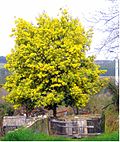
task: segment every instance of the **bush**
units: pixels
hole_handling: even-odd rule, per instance
[[[105,132],[110,133],[114,131],[118,131],[119,129],[119,114],[117,110],[116,112],[116,107],[113,105],[109,106],[104,112],[105,116]]]
[[[17,141],[24,140],[22,141],[27,140],[32,140],[31,137],[33,137],[32,131],[30,130],[24,129],[21,129],[13,131],[7,133],[3,139],[1,140],[8,141]]]
[[[117,111],[119,111],[119,85],[115,83],[115,82],[114,78],[113,80],[111,79],[108,85],[108,88],[113,96],[112,99],[113,103],[115,106]]]
[[[92,113],[98,113],[102,114],[101,113],[105,115],[105,133],[110,133],[114,131],[118,131],[119,129],[119,118],[118,107],[119,101],[118,101],[119,99],[118,88],[114,83],[114,81],[110,80],[110,81],[107,87],[102,90],[101,91],[99,94],[95,95],[92,97],[91,98],[89,102],[88,106],[87,106]]]
[[[71,140],[69,138],[59,137],[49,136],[45,134],[41,133],[36,133],[34,132],[30,129],[20,128],[22,129],[20,129],[13,131],[7,133],[3,139],[2,137],[2,141],[33,141],[48,140],[52,140],[50,141],[54,140],[52,141],[57,140]]]

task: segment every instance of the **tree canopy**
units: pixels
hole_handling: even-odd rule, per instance
[[[43,106],[49,109],[53,109],[54,117],[56,114],[56,107],[60,104],[75,106],[78,108],[85,106],[89,100],[89,96],[97,93],[101,88],[104,84],[99,75],[105,72],[99,69],[99,66],[94,63],[94,56],[86,57],[86,52],[90,47],[92,36],[92,30],[90,29],[86,32],[79,19],[71,17],[66,10],[62,10],[58,18],[51,18],[45,13],[36,18],[37,24],[33,24],[19,17],[15,22],[17,26],[11,31],[13,32],[11,36],[15,38],[15,46],[7,57],[7,62],[6,67],[11,73],[6,79],[5,87],[9,93],[6,97],[6,100],[14,104],[15,107],[23,106],[26,107],[26,111],[31,110],[37,106]]]

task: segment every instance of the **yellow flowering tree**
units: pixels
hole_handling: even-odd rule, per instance
[[[9,93],[6,97],[6,100],[14,104],[15,107],[24,106],[27,112],[32,110],[34,107],[43,106],[49,109],[53,109],[53,115],[56,116],[56,110],[57,106],[61,104],[75,106],[79,108],[86,105],[89,99],[89,96],[94,94],[98,92],[103,84],[98,80],[100,80],[99,75],[104,72],[98,69],[100,68],[94,63],[94,57],[86,57],[86,51],[89,50],[90,45],[92,36],[92,30],[85,31],[84,27],[82,25],[79,20],[71,17],[66,10],[62,10],[61,15],[57,18],[51,18],[46,14],[44,13],[37,18],[36,19],[38,24],[34,25],[20,18],[16,20],[16,27],[12,31],[12,35],[15,39],[15,47],[7,57],[7,63],[5,66],[11,73],[6,79],[5,87]]]

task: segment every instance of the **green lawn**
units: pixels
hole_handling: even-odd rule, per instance
[[[53,141],[78,141],[76,140],[81,141],[118,141],[119,139],[119,135],[117,131],[110,133],[104,134],[97,136],[85,138],[79,139],[75,139],[62,137],[58,136],[60,137],[56,136],[57,137],[53,136],[49,136],[45,134],[34,133],[32,130],[24,129],[19,129],[19,130],[7,133],[5,136],[6,137],[1,138],[1,141],[43,141],[41,140],[48,141],[46,140]]]
[[[86,138],[82,138],[83,141],[119,141],[119,135],[118,131],[114,131],[116,132],[109,133],[105,133],[98,136]]]

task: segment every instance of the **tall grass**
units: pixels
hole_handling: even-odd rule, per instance
[[[105,117],[105,132],[108,133],[115,131],[118,131],[119,129],[119,114],[117,110],[116,111],[116,106],[112,104],[113,100],[112,102],[113,95],[111,94],[110,93],[107,89],[102,90],[103,92],[92,97],[87,107],[93,112],[95,111],[95,113],[104,113]],[[108,107],[104,109],[101,108],[103,108],[108,105]]]
[[[117,112],[115,107],[112,105],[110,107],[106,109],[104,113],[105,115],[105,132],[110,133],[114,131],[118,131],[119,129],[119,116],[118,112]]]
[[[5,141],[41,141],[45,140],[43,141],[48,140],[54,141],[57,140],[55,141],[60,140],[60,141],[67,140],[71,140],[68,138],[60,137],[56,136],[58,137],[50,136],[47,135],[42,133],[36,133],[31,130],[32,129],[27,129],[23,128],[21,129],[19,129],[15,131],[8,132],[5,136],[5,137],[0,140]]]
[[[7,133],[4,138],[0,139],[3,141],[49,141],[47,140],[52,141],[117,141],[119,140],[119,136],[118,131],[110,133],[106,133],[98,136],[91,137],[78,139],[67,138],[60,136],[49,136],[45,134],[40,133],[36,133],[29,129],[21,129],[11,132]]]

